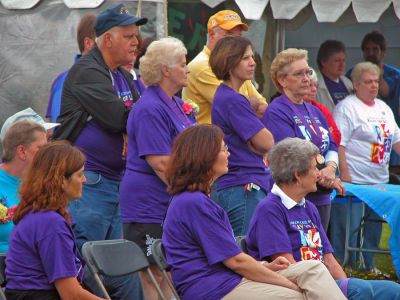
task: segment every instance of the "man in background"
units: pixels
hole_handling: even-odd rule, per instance
[[[209,65],[209,60],[210,54],[219,40],[228,35],[241,36],[243,31],[248,31],[248,25],[242,22],[241,18],[236,12],[229,10],[222,10],[209,18],[207,26],[208,34],[207,43],[204,48],[188,65],[189,72],[188,77],[188,86],[183,88],[182,96],[185,101],[192,101],[199,105],[199,114],[196,121],[202,124],[211,124],[211,108],[215,92],[221,83],[216,77]],[[240,89],[240,93],[247,97],[257,115],[261,117],[264,113],[267,106],[265,99],[260,95],[250,80],[246,80]]]
[[[95,32],[94,28],[96,17],[94,14],[85,14],[81,19],[78,26],[77,33],[77,41],[80,52],[80,54],[76,55],[74,62],[75,62],[82,56],[87,54],[91,50],[92,50],[95,44]],[[64,82],[68,74],[69,69],[58,75],[53,82],[51,87],[49,101],[46,114],[46,118],[50,118],[52,122],[56,122],[57,118],[60,113],[61,99],[62,90]]]

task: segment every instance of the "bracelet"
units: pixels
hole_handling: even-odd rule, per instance
[[[330,161],[325,165],[330,166],[336,171],[338,166],[337,165],[335,162],[331,161]]]

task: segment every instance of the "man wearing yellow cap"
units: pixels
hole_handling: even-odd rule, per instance
[[[202,124],[211,124],[211,107],[216,90],[221,82],[216,78],[209,65],[209,57],[217,42],[225,36],[230,35],[241,36],[243,31],[249,30],[247,24],[243,23],[240,17],[236,12],[229,10],[222,10],[209,18],[207,26],[208,32],[208,36],[207,43],[203,50],[189,63],[188,67],[190,72],[188,75],[188,86],[183,89],[182,96],[187,101],[192,101],[198,104],[200,109],[197,121]],[[240,93],[248,98],[257,115],[262,116],[267,106],[265,99],[260,95],[250,80],[244,83],[240,89]]]

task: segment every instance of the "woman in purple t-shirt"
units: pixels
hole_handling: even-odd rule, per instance
[[[212,183],[218,178],[228,172],[228,163],[229,151],[223,139],[224,135],[219,127],[212,125],[199,125],[188,129],[179,135],[174,143],[170,160],[167,167],[166,176],[168,183],[168,191],[172,196],[163,225],[164,229],[162,240],[171,270],[173,280],[179,294],[184,300],[217,299],[231,300],[244,299],[323,299],[326,290],[330,291],[331,299],[345,299],[335,282],[320,262],[310,262],[288,265],[286,260],[278,257],[271,263],[257,261],[241,251],[235,241],[226,211],[209,197]]]
[[[209,62],[212,70],[218,79],[223,81],[215,93],[211,111],[212,123],[219,126],[223,131],[226,137],[226,142],[231,151],[231,157],[229,161],[229,172],[218,180],[213,191],[212,198],[220,204],[227,212],[235,235],[244,235],[247,231],[248,224],[257,204],[267,193],[270,189],[270,182],[269,171],[264,162],[264,157],[274,142],[272,135],[260,121],[247,98],[238,92],[240,88],[246,80],[252,79],[255,69],[254,55],[251,42],[247,38],[236,36],[228,36],[218,41],[210,56]]]
[[[39,300],[54,299],[85,299],[89,300],[101,299],[82,288],[77,279],[81,272],[81,264],[75,244],[70,218],[67,207],[70,202],[81,197],[82,185],[86,180],[83,172],[85,157],[77,148],[61,142],[44,145],[37,153],[20,187],[20,203],[16,209],[14,216],[15,226],[11,232],[9,247],[6,260],[6,273],[7,283],[5,292],[8,300],[19,299]]]
[[[310,76],[312,71],[309,66],[307,60],[307,50],[290,48],[279,53],[274,59],[271,65],[271,77],[276,87],[282,95],[278,97],[270,104],[261,120],[272,133],[276,143],[287,137],[296,137],[309,140],[320,149],[320,155],[318,161],[321,174],[319,178],[319,187],[317,191],[308,195],[308,199],[316,205],[320,214],[323,225],[325,229],[328,227],[331,203],[330,195],[333,187],[340,193],[343,193],[344,189],[339,180],[335,178],[335,175],[338,164],[338,157],[337,146],[332,138],[326,118],[319,109],[310,104],[305,102],[303,98],[307,97],[310,89]]]
[[[297,138],[287,138],[274,146],[269,153],[269,164],[272,176],[275,182],[270,194],[260,202],[251,221],[246,243],[249,254],[257,259],[274,259],[281,256],[286,257],[291,263],[314,260],[323,262],[344,293],[350,300],[379,299],[400,299],[400,285],[391,281],[377,280],[363,280],[355,278],[348,279],[345,273],[332,254],[333,250],[322,226],[319,214],[314,204],[305,199],[310,192],[316,191],[320,172],[317,168],[317,156],[319,152],[318,148],[308,141]]]
[[[174,95],[187,85],[187,74],[186,55],[187,51],[182,42],[175,38],[169,37],[152,42],[147,49],[146,53],[140,60],[140,71],[144,83],[148,86],[130,113],[127,124],[128,148],[126,170],[120,188],[120,204],[124,238],[135,242],[140,245],[150,262],[150,267],[164,292],[168,295],[171,291],[161,275],[159,270],[152,259],[151,246],[154,240],[161,238],[162,230],[161,224],[164,218],[170,196],[168,195],[164,173],[166,164],[169,158],[173,141],[178,134],[186,128],[193,125],[189,115],[182,109],[183,101]],[[146,299],[154,299],[159,295],[144,271],[141,278],[144,295]]]

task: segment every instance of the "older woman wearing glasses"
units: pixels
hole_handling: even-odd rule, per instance
[[[333,140],[329,131],[329,126],[324,116],[319,109],[310,104],[305,102],[304,98],[308,96],[310,88],[310,75],[313,73],[308,64],[308,54],[306,50],[289,48],[279,53],[272,62],[271,69],[271,77],[276,87],[282,95],[274,100],[267,109],[262,119],[266,127],[273,135],[276,142],[288,137],[296,137],[308,140],[318,147],[321,153],[318,157],[318,168],[321,170],[318,181],[318,191],[308,194],[307,198],[317,206],[322,222],[324,229],[328,227],[330,215],[330,197],[332,189],[336,189],[340,193],[344,193],[344,189],[339,179],[335,178],[335,175],[338,164],[338,159],[337,146]]]

